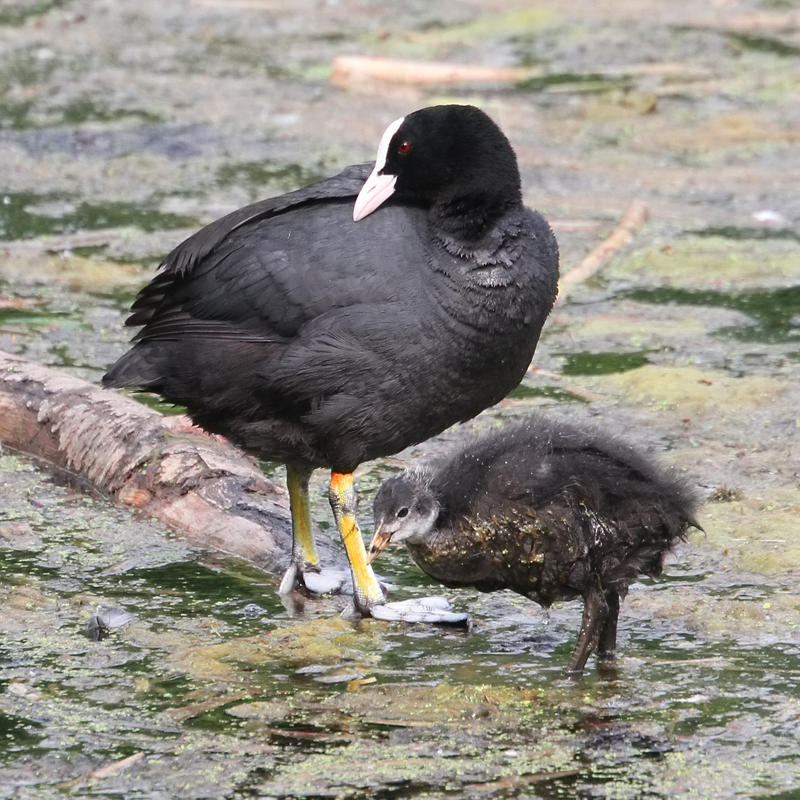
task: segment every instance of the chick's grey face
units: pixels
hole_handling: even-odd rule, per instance
[[[422,481],[406,476],[389,479],[382,485],[374,500],[373,512],[375,531],[381,531],[382,535],[394,542],[410,541],[421,541],[433,530],[439,509],[438,504],[434,496]]]

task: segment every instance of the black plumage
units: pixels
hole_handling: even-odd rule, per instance
[[[308,528],[294,557],[300,570],[317,568],[307,509],[307,478],[313,468],[325,466],[349,479],[331,488],[332,503],[343,534],[342,513],[354,524],[351,472],[363,461],[392,453],[470,418],[506,395],[523,377],[556,294],[558,255],[554,237],[544,218],[522,206],[516,158],[505,136],[484,113],[470,106],[440,106],[419,110],[388,126],[372,174],[368,165],[353,166],[313,186],[242,208],[198,231],[168,254],[155,278],[139,292],[127,324],[142,326],[131,349],[111,367],[103,383],[150,390],[186,407],[196,424],[225,436],[253,454],[287,463],[296,541],[300,517]],[[353,564],[355,542],[347,547],[356,580],[356,600],[363,610],[383,600],[368,566]]]
[[[615,650],[619,602],[638,575],[660,575],[665,553],[694,526],[698,497],[685,481],[622,442],[591,429],[548,420],[537,415],[487,434],[465,447],[434,470],[405,473],[385,481],[374,498],[375,533],[370,548],[372,558],[392,541],[404,541],[414,561],[427,573],[448,586],[473,586],[484,592],[508,588],[547,606],[557,600],[583,597],[584,611],[578,641],[566,670],[579,672],[596,646],[603,657]]]

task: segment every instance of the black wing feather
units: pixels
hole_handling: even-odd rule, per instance
[[[263,262],[263,257],[272,255],[269,247],[262,248],[263,256],[259,257],[258,241],[252,234],[258,224],[289,211],[322,201],[351,198],[357,194],[369,173],[370,164],[350,166],[336,176],[313,185],[275,198],[266,199],[237,210],[209,224],[179,244],[161,262],[158,273],[137,295],[125,324],[129,326],[145,326],[136,337],[138,341],[160,338],[162,333],[172,336],[176,333],[174,316],[168,327],[160,327],[159,318],[176,308],[187,311],[188,316],[211,317],[232,321],[240,316],[246,330],[249,316],[253,316],[252,307],[244,311],[238,306],[245,295],[250,295],[251,300],[257,293],[267,291],[262,296],[271,298],[270,287],[258,284],[270,282],[274,272],[273,264]],[[238,285],[222,286],[226,281],[235,281]],[[250,338],[253,332],[244,330],[243,337]],[[281,305],[270,300],[273,309]]]
[[[335,176],[315,184],[272,198],[265,199],[243,207],[209,224],[189,237],[171,251],[160,264],[163,274],[173,273],[179,276],[184,275],[204,259],[230,234],[243,226],[265,219],[292,208],[311,202],[339,197],[346,197],[357,194],[370,172],[371,164],[362,164],[348,167]]]

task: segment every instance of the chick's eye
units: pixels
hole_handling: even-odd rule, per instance
[[[396,517],[401,518],[403,518],[407,516],[410,510],[406,507],[401,507],[396,513]]]
[[[397,150],[398,154],[404,155],[411,151],[411,145],[408,141],[403,141],[398,145]]]

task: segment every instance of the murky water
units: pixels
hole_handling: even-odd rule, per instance
[[[15,797],[79,796],[176,797],[176,784],[192,797],[532,796],[721,797],[796,786],[800,680],[794,587],[743,572],[719,574],[710,551],[697,540],[679,548],[662,581],[634,585],[623,612],[620,636],[621,658],[616,668],[566,681],[560,671],[572,647],[580,612],[576,602],[542,613],[534,604],[512,595],[448,592],[455,606],[469,610],[477,620],[476,632],[337,619],[340,600],[311,601],[293,615],[276,600],[274,581],[243,565],[193,551],[158,526],[53,481],[27,460],[9,454],[0,459],[0,478],[8,503],[0,524],[3,586],[2,775],[3,787]],[[399,556],[386,559],[386,576],[404,594],[438,592]],[[135,619],[100,641],[91,641],[86,628],[98,608],[125,608]],[[137,753],[147,756],[127,773],[92,779],[92,769]],[[679,611],[686,602],[709,605],[686,618]],[[723,603],[731,619],[714,628]],[[768,624],[774,607],[777,625]]]
[[[796,54],[800,41],[794,10],[784,4],[741,0],[716,9],[621,3],[488,10],[479,4],[306,4],[291,16],[276,6],[208,0],[179,6],[146,2],[135,10],[63,2],[7,3],[0,12],[4,40],[0,68],[0,157],[10,168],[0,196],[0,347],[95,380],[125,345],[124,310],[161,255],[196,225],[259,197],[282,192],[370,156],[385,122],[414,107],[446,99],[479,102],[500,121],[518,151],[527,199],[554,220],[567,269],[610,232],[633,197],[646,201],[652,218],[609,266],[553,312],[530,374],[509,398],[474,422],[479,429],[534,408],[611,428],[694,477],[708,495],[700,532],[676,549],[661,580],[635,584],[621,610],[618,664],[569,681],[560,674],[578,633],[579,603],[562,604],[546,613],[520,596],[446,590],[454,606],[474,615],[475,632],[341,619],[342,598],[324,598],[284,608],[275,595],[276,579],[245,564],[193,549],[161,527],[14,452],[0,455],[0,795],[16,798],[713,798],[800,797],[800,451],[800,346]],[[370,94],[332,89],[327,83],[330,60],[341,51],[529,66],[531,79],[513,87],[441,87],[425,93],[386,87]],[[463,428],[359,470],[362,526],[369,530],[369,500],[382,479],[403,465],[434,456],[466,434]],[[399,550],[376,562],[396,597],[441,593]],[[312,485],[315,522],[330,531],[324,474]],[[121,610],[134,618],[113,628]],[[97,617],[110,624],[99,641]],[[280,481],[281,467],[264,465]]]

